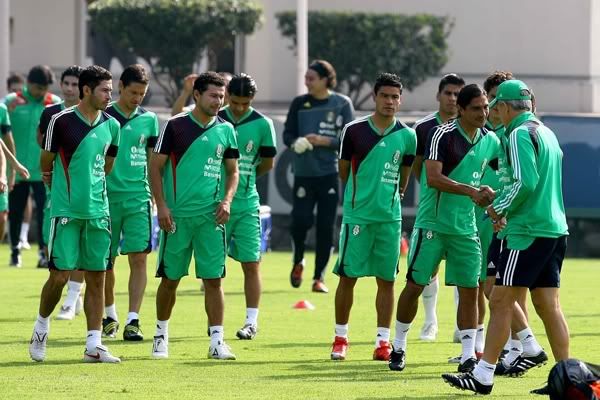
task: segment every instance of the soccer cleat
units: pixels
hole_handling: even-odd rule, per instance
[[[459,356],[449,358],[448,361],[449,364],[460,364],[461,358],[462,360],[462,355],[457,355]]]
[[[46,348],[47,342],[48,332],[37,331],[34,329],[30,342],[29,348],[29,352],[31,359],[35,361],[40,362],[44,361],[46,354]]]
[[[152,357],[157,358],[168,358],[168,343],[163,334],[159,336],[154,336],[153,341]]]
[[[349,344],[347,338],[342,337],[338,336],[335,336],[330,357],[331,357],[331,360],[345,360],[347,351]]]
[[[19,248],[25,250],[30,250],[31,248],[31,246],[27,239],[23,240],[21,240],[18,245]]]
[[[329,290],[321,280],[314,280],[312,287],[312,292],[321,293],[327,293],[330,291]]]
[[[473,370],[477,364],[477,359],[475,358],[470,358],[459,364],[457,369],[459,373],[467,373],[473,371]]]
[[[503,349],[500,354],[499,359],[499,361],[502,361],[510,351],[506,349]]]
[[[208,358],[216,359],[221,360],[235,360],[236,356],[231,352],[231,348],[224,342],[219,342],[216,346],[210,345],[208,352]]]
[[[56,317],[56,320],[72,320],[75,316],[75,311],[73,307],[69,306],[63,306],[65,305],[61,306],[59,312]]]
[[[424,341],[435,341],[437,336],[438,331],[438,327],[436,323],[427,323],[423,325],[420,336],[420,339]]]
[[[38,261],[37,268],[43,269],[47,269],[48,267],[48,260],[44,252],[42,251],[40,251]]]
[[[530,392],[531,394],[549,396],[550,394],[549,386],[546,383],[546,385],[540,388],[531,390]]]
[[[84,308],[84,304],[82,296],[78,296],[75,307],[75,315],[79,315]]]
[[[139,326],[139,319],[134,319],[129,323],[125,325],[123,332],[123,339],[126,341],[143,341],[143,334]]]
[[[446,382],[451,386],[463,390],[469,390],[477,393],[486,395],[491,393],[494,384],[487,385],[480,383],[473,375],[471,371],[466,373],[454,374],[442,374],[442,379]]]
[[[406,364],[406,356],[405,351],[401,349],[397,350],[397,352],[394,348],[390,354],[390,357],[388,365],[389,369],[393,371],[401,371],[405,368]]]
[[[304,260],[300,261],[300,262],[293,265],[290,275],[290,280],[291,286],[295,288],[299,288],[302,282],[302,275],[304,267]]]
[[[102,345],[97,345],[95,349],[92,351],[85,350],[84,353],[83,361],[89,363],[119,363],[121,362],[120,358],[114,356],[109,352],[107,347]]]
[[[245,324],[241,329],[237,331],[236,335],[239,339],[244,340],[251,340],[256,336],[257,332],[257,326],[252,324]]]
[[[535,367],[540,367],[545,364],[548,360],[547,354],[542,350],[538,355],[534,356],[526,356],[520,355],[511,363],[509,367],[506,367],[502,361],[497,364],[495,374],[513,377],[518,377],[524,374],[528,370]]]
[[[12,249],[9,264],[10,267],[19,268],[21,267],[22,261],[20,253],[18,249]]]
[[[391,344],[387,341],[379,341],[379,346],[374,349],[373,356],[373,360],[385,361],[389,361],[392,350]]]
[[[453,343],[461,343],[461,339],[459,330],[457,329],[455,329],[453,336]]]
[[[102,323],[102,333],[103,337],[114,338],[115,338],[118,331],[119,325],[119,323],[110,317],[106,317],[108,318],[103,318]]]

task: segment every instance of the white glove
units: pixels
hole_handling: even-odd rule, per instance
[[[304,137],[300,137],[292,144],[292,148],[297,154],[301,154],[308,150],[313,150],[313,145]]]

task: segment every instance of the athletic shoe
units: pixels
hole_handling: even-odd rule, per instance
[[[519,355],[507,369],[503,362],[497,363],[495,374],[513,377],[518,377],[524,374],[528,370],[535,367],[540,367],[548,362],[548,357],[546,353],[542,350],[538,355],[534,356],[527,356]]]
[[[75,315],[79,315],[84,308],[84,304],[82,296],[78,296],[75,307]]]
[[[459,330],[455,329],[453,336],[453,343],[461,343],[461,339]]]
[[[103,318],[102,323],[102,333],[103,337],[114,338],[115,338],[118,331],[119,325],[119,323],[110,317],[106,317],[108,318]]]
[[[442,379],[446,382],[451,386],[463,390],[469,390],[477,393],[486,395],[491,393],[494,384],[487,385],[480,383],[473,375],[471,371],[467,373],[453,374],[442,374]]]
[[[210,345],[208,352],[208,358],[216,359],[221,360],[235,360],[236,356],[231,352],[231,348],[224,342],[219,342],[216,346]]]
[[[18,249],[12,249],[9,264],[10,267],[19,268],[21,267],[22,261],[20,253]]]
[[[373,356],[373,360],[385,361],[389,361],[392,350],[391,344],[387,341],[379,341],[379,346],[374,349]]]
[[[437,336],[438,331],[438,327],[436,323],[427,323],[423,325],[420,336],[420,339],[424,341],[435,341]]]
[[[405,368],[406,364],[406,356],[405,351],[401,349],[397,350],[393,349],[390,355],[389,363],[388,366],[390,370],[395,371],[401,371]]]
[[[458,366],[458,372],[463,373],[467,373],[473,371],[473,370],[477,364],[477,359],[473,358],[470,358],[461,363]]]
[[[302,261],[293,265],[290,275],[290,280],[291,286],[295,288],[299,288],[302,282],[302,275],[304,267],[304,260],[302,260]]]
[[[347,338],[336,336],[332,345],[331,358],[333,360],[345,360],[347,351],[349,344]]]
[[[257,332],[257,326],[252,324],[245,324],[241,329],[237,331],[236,335],[239,339],[244,340],[251,340],[256,336]]]
[[[48,260],[44,252],[40,250],[39,254],[37,268],[43,269],[47,269],[48,267]]]
[[[461,358],[462,360],[462,355],[457,355],[459,356],[449,358],[448,361],[449,364],[460,364]],[[478,360],[480,360],[483,356],[483,352],[475,352],[476,358]]]
[[[531,390],[530,393],[532,394],[548,396],[550,395],[550,393],[548,385],[546,385],[540,388]]]
[[[510,351],[506,349],[503,349],[500,354],[499,359],[499,361],[502,361]]]
[[[168,343],[163,334],[159,336],[154,336],[153,340],[152,357],[157,358],[168,358]]]
[[[122,361],[117,357],[111,355],[106,346],[101,345],[97,345],[95,349],[91,352],[86,349],[84,353],[83,361],[89,363],[119,363]]]
[[[123,332],[123,339],[126,341],[143,341],[143,334],[139,326],[139,319],[133,319],[129,323],[125,325]]]
[[[59,312],[56,317],[56,320],[72,320],[75,316],[75,311],[73,307],[69,306],[63,306],[65,305],[61,306]]]
[[[321,293],[327,293],[330,291],[329,290],[321,280],[314,280],[312,287],[312,292]]]
[[[26,250],[30,250],[31,248],[31,246],[28,240],[21,240],[18,245],[20,249]]]
[[[47,342],[48,332],[37,331],[34,329],[30,342],[29,349],[30,356],[32,360],[39,362],[44,361],[46,353],[46,348]]]

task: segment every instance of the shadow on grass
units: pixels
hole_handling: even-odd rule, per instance
[[[31,360],[25,361],[18,361],[0,362],[0,368],[24,367],[31,366],[35,366],[40,368],[47,365],[51,366],[58,365],[75,365],[75,364],[79,365],[83,364],[82,359],[80,358],[73,358],[75,359],[63,360],[49,360],[42,362],[36,362]]]
[[[600,336],[600,332],[585,332],[581,333],[571,333],[570,336],[571,338],[576,337],[585,337]]]
[[[331,348],[331,342],[310,342],[306,343],[278,343],[262,344],[262,347],[268,348],[279,349],[286,349],[296,347],[300,347],[304,348],[308,347],[313,348]],[[366,345],[370,345],[374,342],[370,341],[368,342],[365,341],[361,342],[351,342],[351,346]]]
[[[55,340],[49,337],[48,342],[48,348],[57,347],[85,346],[86,340],[84,336],[80,338],[60,339]],[[145,345],[152,346],[151,340],[136,342],[128,341],[126,342],[120,339],[111,339],[103,338],[103,344],[112,347],[128,346],[132,345],[137,346],[141,346]],[[0,341],[0,346],[5,345],[11,345],[22,344],[24,347],[29,345],[30,337],[19,339],[9,341]],[[199,335],[197,336],[175,337],[169,338],[169,342],[181,342],[189,340],[196,340],[203,335]]]
[[[31,322],[35,322],[35,319],[33,318],[16,317],[14,318],[0,318],[0,324],[3,323],[12,323]]]

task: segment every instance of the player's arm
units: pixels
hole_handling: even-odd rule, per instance
[[[411,134],[409,137],[407,134],[406,144],[406,148],[405,153],[402,158],[401,166],[400,171],[400,179],[399,186],[401,199],[403,199],[410,177],[412,166],[414,162],[417,148],[417,140],[416,133],[412,130],[408,130]]]
[[[351,133],[348,133],[348,125],[345,125],[342,131],[341,138],[341,142],[339,152],[338,168],[338,172],[340,179],[344,185],[346,184],[350,173],[351,163],[352,158],[354,150],[353,147],[353,143],[351,139]]]
[[[19,174],[23,179],[29,179],[30,175],[28,169],[19,162],[14,155],[9,149],[7,145],[2,141],[0,141],[0,146],[2,147],[2,151],[6,158],[6,160],[11,167],[11,173],[14,177],[15,172]]]
[[[40,167],[42,174],[42,180],[49,188],[51,185],[53,168],[56,155],[56,152],[48,151],[44,149],[41,153],[40,160]]]
[[[421,155],[417,155],[414,160],[411,169],[418,183],[419,182],[420,182],[422,168],[423,166],[423,156]]]
[[[513,210],[519,207],[527,197],[531,195],[535,190],[539,181],[539,177],[535,150],[529,134],[527,130],[523,129],[512,133],[510,136],[510,145],[508,151],[512,163],[513,171],[513,183],[503,191],[488,209],[488,213],[494,220],[498,220],[498,217],[507,215]]]
[[[160,228],[165,231],[170,232],[173,226],[173,221],[170,210],[167,206],[164,195],[162,177],[165,165],[168,159],[168,154],[151,153],[149,173],[151,190],[157,208],[158,220]]]
[[[261,176],[273,169],[274,165],[274,158],[277,152],[276,147],[276,135],[273,123],[271,119],[266,119],[266,124],[263,130],[263,139],[261,146],[259,150],[259,154],[261,158],[261,163],[257,166],[256,173],[257,177]]]
[[[261,156],[261,161],[259,165],[257,166],[256,171],[256,176],[259,177],[265,174],[274,168],[274,158],[272,157],[268,157],[262,158]]]
[[[339,159],[338,162],[339,177],[343,184],[345,185],[348,179],[350,171],[350,161],[342,159]]]
[[[422,169],[423,165],[425,149],[428,139],[430,133],[433,134],[435,128],[431,129],[431,133],[426,131],[422,128],[422,124],[420,127],[415,125],[414,130],[415,128],[417,142],[416,145],[416,154],[412,166],[412,171],[418,183],[420,183]]]
[[[299,103],[301,102],[298,97],[292,101],[284,124],[283,139],[284,143],[287,147],[292,148],[292,146],[295,141],[299,136],[298,127],[298,119]]]
[[[181,113],[186,105],[188,100],[193,92],[193,85],[195,80],[198,76],[198,74],[190,74],[184,78],[183,88],[181,93],[172,106],[171,115],[175,115]]]
[[[216,220],[217,224],[224,224],[229,220],[231,203],[236,192],[239,180],[239,174],[237,158],[224,158],[226,178],[225,187],[225,194],[223,199],[216,209]]]
[[[4,193],[7,189],[6,172],[7,168],[6,167],[6,158],[3,151],[0,151],[0,193]]]

